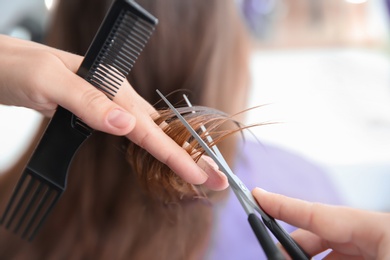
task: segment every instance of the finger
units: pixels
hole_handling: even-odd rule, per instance
[[[229,184],[226,175],[220,171],[218,165],[210,157],[206,155],[202,155],[198,152],[197,152],[190,146],[188,142],[185,142],[182,147],[188,151],[188,149],[191,151],[191,155],[194,161],[197,161],[197,165],[208,175],[208,178],[204,184],[207,187],[212,190],[222,190],[227,188]],[[159,117],[157,112],[148,102],[143,109],[146,111],[151,111],[152,115],[151,116],[152,118]],[[158,126],[162,129],[169,128],[168,123],[163,122]]]
[[[309,254],[310,256],[314,256],[325,251],[329,249],[329,246],[326,241],[325,241],[315,234],[309,231],[301,229],[299,229],[291,233],[291,237],[301,246],[303,250]]]
[[[61,73],[53,74],[51,79],[47,79],[47,82],[56,82],[55,90],[51,89],[50,95],[52,95],[53,101],[69,110],[81,119],[88,125],[94,129],[116,135],[124,135],[128,133],[134,128],[136,121],[135,117],[130,113],[120,106],[107,98],[107,96],[80,77],[68,70],[65,70]]]
[[[333,251],[331,252],[322,259],[327,260],[360,260],[365,259],[361,256],[358,256],[348,255],[335,251]]]
[[[157,159],[171,168],[174,172],[180,176],[186,181],[193,184],[204,184],[208,178],[207,174],[199,167],[197,165],[188,153],[164,133],[154,122],[148,115],[141,116],[141,110],[139,113],[135,113],[136,117],[137,123],[133,131],[128,134],[127,137],[138,145],[145,149]]]
[[[223,173],[218,169],[218,165],[209,157],[205,155],[204,155],[202,156],[201,156],[197,163],[200,168],[204,170],[209,177],[205,183],[204,185],[213,190],[222,190],[227,188],[228,186],[228,181],[226,175]]]
[[[354,209],[327,205],[318,203],[312,203],[297,199],[287,197],[282,195],[270,193],[260,189],[256,188],[253,193],[261,207],[269,214],[274,217],[300,228],[308,230],[328,241],[338,243],[346,243],[356,239],[356,234],[364,234],[367,228],[361,225],[361,223],[365,223],[366,219],[360,214],[356,214],[360,211]]]
[[[311,208],[311,204],[307,202],[296,199],[291,198],[278,194],[267,192],[259,188],[255,188],[253,191],[253,194],[260,206],[269,214],[275,218],[282,220],[297,227],[305,228],[307,225],[307,215],[311,216],[310,212]]]
[[[74,73],[76,73],[80,66],[83,60],[83,57],[79,55],[74,54],[57,49],[49,47],[46,50],[48,51],[59,58],[68,69]]]
[[[81,56],[68,53],[33,42],[7,37],[7,41],[5,41],[5,47],[10,47],[9,51],[24,53],[15,57],[31,57],[43,61],[35,66],[28,65],[25,69],[25,73],[29,82],[21,85],[32,85],[33,89],[26,89],[26,94],[30,98],[24,101],[24,105],[42,112],[46,115],[50,115],[56,108],[57,104],[69,110],[94,129],[116,135],[125,135],[133,129],[135,124],[135,117],[130,114],[118,105],[108,99],[105,95],[81,78],[75,74],[82,60]],[[20,97],[17,97],[14,103],[18,105]],[[57,69],[53,74],[53,68]]]
[[[136,117],[136,126],[130,133],[126,135],[129,139],[146,150],[157,159],[169,167],[184,180],[192,184],[202,184],[206,182],[209,176],[198,166],[190,155],[181,147],[177,144],[153,121],[152,116],[157,112],[154,108],[137,94],[133,88],[127,83],[121,87],[119,92],[114,99],[115,103],[119,104]]]
[[[261,206],[267,213],[276,218],[284,221],[297,227],[311,231],[324,238],[332,240],[335,238],[340,241],[349,239],[352,231],[340,232],[345,229],[345,226],[340,226],[341,223],[344,224],[344,220],[340,218],[336,218],[333,216],[339,216],[340,213],[336,211],[333,207],[317,203],[313,203],[297,199],[291,198],[278,194],[270,193],[257,188],[252,192]],[[340,228],[339,232],[335,232],[336,228]]]

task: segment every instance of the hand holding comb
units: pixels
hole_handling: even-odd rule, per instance
[[[93,130],[80,119],[70,112],[59,105],[19,180],[0,220],[0,224],[31,241],[40,229],[48,215],[66,188],[68,168],[74,155],[83,142],[92,134]],[[158,20],[133,1],[129,0],[115,0],[111,6],[87,52],[77,73],[81,77],[107,95],[111,100],[116,94],[154,30]]]

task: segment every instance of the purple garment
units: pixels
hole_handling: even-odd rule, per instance
[[[247,186],[251,190],[255,187],[260,187],[266,190],[309,201],[338,205],[343,203],[336,189],[324,170],[307,160],[295,154],[279,148],[247,140],[242,145],[238,154],[238,158],[234,171]],[[217,259],[231,260],[242,259],[248,260],[253,259],[266,259],[262,249],[251,229],[247,220],[247,215],[232,191],[227,201],[217,209],[217,219],[209,251],[206,259],[212,260]],[[281,222],[283,228],[289,233],[296,229],[296,228]]]

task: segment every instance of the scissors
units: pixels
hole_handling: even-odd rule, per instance
[[[204,150],[206,154],[212,158],[217,164],[222,172],[227,176],[229,184],[248,216],[248,221],[262,248],[268,259],[286,259],[276,246],[266,228],[267,227],[273,234],[293,259],[310,259],[310,257],[277,222],[274,218],[269,215],[260,208],[250,191],[246,186],[232,171],[216,145],[209,147],[206,143],[191,126],[185,119],[165,97],[158,89],[156,91],[163,100]],[[207,135],[208,142],[212,143],[212,139],[210,135]],[[262,222],[256,214],[256,212],[261,215]],[[188,99],[185,99],[190,107],[192,106]],[[201,130],[206,132],[206,128],[202,126]]]

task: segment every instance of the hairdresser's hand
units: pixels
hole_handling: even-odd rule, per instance
[[[208,174],[195,164],[192,158],[157,126],[151,118],[154,109],[134,91],[132,87],[126,81],[112,103],[104,94],[75,74],[81,63],[83,57],[31,42],[0,35],[0,104],[27,107],[39,111],[47,116],[53,115],[58,105],[67,109],[79,117],[92,128],[115,135],[125,135],[134,142],[142,146],[158,159],[167,165],[185,180],[193,184],[204,184],[212,189],[222,189],[227,187],[226,177],[222,176],[208,164],[202,167]]]
[[[152,106],[136,93],[136,91],[130,86],[128,82],[125,82],[120,91],[113,100],[135,116],[137,121],[134,129],[126,136],[138,145],[146,149],[156,158],[166,164],[188,182],[195,184],[199,184],[203,183],[209,188],[215,190],[225,189],[228,185],[227,178],[223,173],[218,170],[218,166],[210,157],[202,156],[198,163],[198,166],[195,165],[192,158],[170,138],[164,134],[159,126],[154,123],[152,117],[157,115],[155,110]]]
[[[332,249],[332,251],[325,259],[390,259],[390,213],[383,213],[366,211],[344,207],[334,206],[308,202],[290,198],[280,195],[266,192],[258,188],[252,191],[254,196],[265,212],[276,218],[300,228],[302,228],[292,233],[292,236],[297,242],[309,255],[313,256],[328,249]]]

